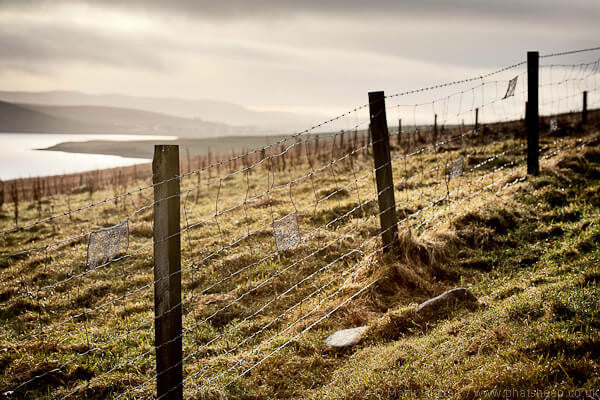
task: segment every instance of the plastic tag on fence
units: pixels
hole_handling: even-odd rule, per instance
[[[461,157],[456,160],[452,161],[450,164],[449,170],[448,177],[449,180],[460,176],[463,174],[464,162],[464,157]]]
[[[299,230],[298,220],[296,211],[280,219],[273,222],[273,233],[278,253],[279,252],[287,250],[297,245],[303,240]]]
[[[88,242],[87,255],[87,260],[86,265],[90,268],[95,268],[112,260],[122,250],[127,251],[129,243],[129,228],[128,219],[121,223],[112,227],[102,229],[90,233]]]
[[[550,124],[549,129],[550,133],[554,133],[554,132],[558,131],[558,121],[556,117],[552,117],[550,121]]]
[[[518,78],[518,76],[515,76],[514,78],[509,81],[507,90],[505,96],[502,98],[505,99],[514,95]]]

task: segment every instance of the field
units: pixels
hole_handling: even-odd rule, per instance
[[[600,145],[598,124],[583,125],[564,119],[558,132],[542,137],[542,172],[538,177],[526,176],[521,122],[488,127],[480,135],[457,134],[457,127],[442,134],[440,145],[432,147],[415,134],[410,142],[393,142],[392,161],[401,245],[383,255],[379,235],[379,219],[371,150],[364,139],[315,143],[312,137],[277,156],[281,148],[197,172],[189,172],[181,181],[184,383],[186,398],[315,398],[340,399],[371,398],[500,398],[504,390],[531,390],[540,395],[562,391],[581,398],[600,387],[599,338]],[[22,229],[0,236],[0,389],[7,398],[151,398],[155,384],[154,331],[154,285],[152,248],[153,195],[147,176],[130,176],[116,188],[99,186],[96,190],[71,190],[48,199],[22,200],[17,220]],[[116,259],[92,267],[86,261],[89,233],[123,223],[128,227],[128,245]],[[478,307],[445,309],[428,318],[414,312],[418,303],[454,287],[470,287],[479,300]],[[302,241],[292,249],[277,251],[272,224],[289,215],[296,217]],[[335,330],[367,325],[365,339],[349,350],[332,350],[322,341]],[[14,203],[5,202],[0,215],[1,230],[8,233],[15,225]],[[449,179],[451,167],[461,158],[461,172]],[[66,211],[65,215],[47,221],[44,217]],[[122,197],[112,196],[146,186]]]

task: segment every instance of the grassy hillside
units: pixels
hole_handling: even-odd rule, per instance
[[[322,387],[309,391],[310,398],[341,399],[370,398],[453,398],[459,399],[504,398],[598,398],[600,382],[600,303],[600,248],[600,186],[600,152],[597,146],[578,155],[573,153],[559,157],[558,162],[547,163],[543,175],[518,186],[504,198],[483,200],[451,219],[444,229],[422,239],[432,240],[432,249],[447,253],[436,261],[450,272],[450,285],[469,285],[482,302],[478,310],[460,309],[448,310],[438,319],[419,318],[414,311],[414,298],[389,309],[381,316],[370,321],[366,341],[328,375]],[[418,283],[408,278],[395,266],[395,290],[404,291]],[[425,292],[433,286],[429,279],[418,292]]]
[[[597,126],[562,129],[563,137],[543,137],[542,175],[525,179],[523,140],[489,135],[483,140],[465,139],[460,147],[451,143],[404,157],[404,149],[396,147],[392,155],[401,247],[386,256],[381,255],[371,156],[367,150],[310,158],[310,152],[286,161],[260,163],[246,172],[231,175],[226,169],[191,175],[182,180],[184,363],[186,398],[456,398],[507,397],[492,390],[525,389],[545,391],[599,388],[599,328],[600,150]],[[151,396],[154,386],[152,236],[152,189],[146,189],[0,238],[0,315],[4,321],[0,330],[0,390],[15,398],[133,398]],[[87,232],[121,223],[128,220],[129,246],[120,259],[94,269],[86,267]],[[470,286],[481,302],[477,308],[450,308],[428,318],[414,312],[416,304],[456,286]],[[303,241],[292,250],[276,252],[271,222],[296,211]],[[329,349],[322,340],[337,329],[368,325],[366,336],[358,346],[340,351]],[[68,202],[84,204],[111,196],[109,191],[72,195]],[[21,226],[39,218],[36,203],[21,204]],[[448,181],[446,173],[452,161],[465,157],[464,175]],[[3,231],[12,228],[13,204],[4,205],[0,222]],[[43,205],[42,214],[60,211],[66,201],[64,197]],[[1,256],[39,247],[44,249],[6,259]]]

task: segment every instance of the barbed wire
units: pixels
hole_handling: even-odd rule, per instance
[[[507,66],[489,73],[484,74],[477,76],[460,80],[452,81],[445,83],[417,89],[401,92],[386,96],[386,99],[391,98],[400,97],[413,94],[425,92],[447,87],[454,86],[479,80],[482,80],[501,73],[518,68],[518,67],[526,64],[526,61],[522,61],[517,63]]]
[[[600,46],[596,47],[593,47],[575,50],[570,50],[559,52],[547,54],[544,54],[540,55],[540,58],[546,58],[562,56],[575,54],[587,52],[598,51],[600,50]]]

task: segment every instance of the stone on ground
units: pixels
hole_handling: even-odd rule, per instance
[[[331,347],[340,348],[352,346],[358,344],[367,328],[366,326],[363,326],[354,328],[341,330],[334,333],[326,338],[325,342],[327,346]]]

